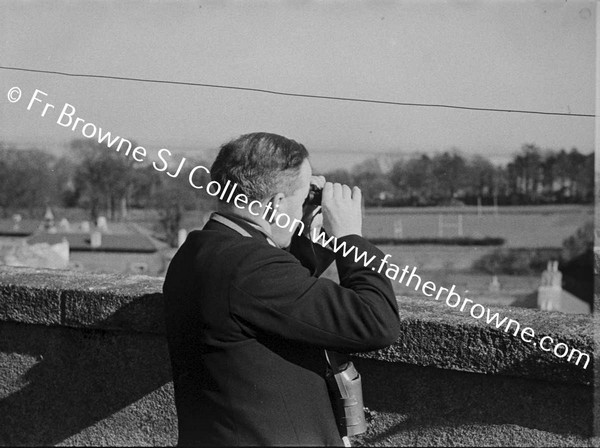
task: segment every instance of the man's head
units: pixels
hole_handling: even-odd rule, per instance
[[[297,142],[278,135],[266,133],[253,133],[244,135],[222,146],[211,168],[211,179],[225,185],[227,181],[237,184],[237,191],[245,194],[250,201],[255,200],[260,202],[263,207],[259,217],[269,226],[275,242],[281,246],[287,246],[291,240],[294,229],[280,227],[273,223],[279,213],[286,213],[292,221],[301,219],[303,201],[308,193],[312,171],[308,159],[308,153],[305,147]],[[256,220],[255,216],[246,210],[239,210],[226,202],[219,205],[246,217]],[[270,211],[263,216],[262,212],[266,207],[276,210],[275,215]]]

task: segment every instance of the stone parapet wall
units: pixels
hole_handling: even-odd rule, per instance
[[[176,417],[162,312],[162,279],[143,276],[105,275],[66,271],[0,267],[0,445],[173,445],[176,441]],[[396,344],[384,350],[357,355],[354,360],[362,375],[370,428],[356,443],[370,445],[569,445],[590,446],[599,440],[592,437],[594,423],[593,364],[586,369],[555,356],[434,300],[399,298],[402,331]],[[497,307],[492,310],[534,329],[538,337],[545,335],[591,355],[594,351],[594,326],[591,316],[544,313],[533,310]]]

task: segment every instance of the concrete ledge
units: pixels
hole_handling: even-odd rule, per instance
[[[162,279],[143,276],[102,275],[68,271],[0,267],[0,376],[0,445],[128,446],[133,445],[175,445],[177,438],[177,423],[167,346],[164,336]],[[368,408],[369,431],[352,442],[359,446],[598,446],[599,418],[594,419],[594,395],[596,399],[596,413],[600,415],[598,389],[592,390],[592,363],[585,369],[561,359],[434,300],[412,300],[400,296],[401,333],[397,342],[387,349],[358,355],[353,358],[362,376],[365,404]],[[593,327],[591,317],[499,307],[492,309],[535,330],[538,338],[545,334],[587,353],[593,354]]]
[[[76,271],[23,268],[0,266],[0,321],[63,326],[164,334],[164,324],[162,316],[162,279],[139,275],[93,274]]]
[[[523,341],[519,337],[486,324],[484,318],[479,320],[433,299],[411,299],[399,297],[401,329],[399,340],[388,349],[357,355],[367,358],[472,372],[500,374],[586,385],[593,384],[593,358],[586,369]],[[164,334],[162,291],[162,279],[153,277],[106,274],[94,274],[70,271],[24,268],[0,267],[0,321],[161,334]],[[519,322],[522,328],[528,326],[535,330],[537,340],[546,335],[571,347],[593,356],[594,352],[593,321],[591,317],[508,307],[491,307],[492,311]]]
[[[3,283],[5,273],[0,270],[0,320],[36,324],[57,325],[62,323],[61,314],[61,291],[57,289],[28,287],[21,283]]]
[[[399,303],[402,327],[399,338],[395,344],[383,350],[357,355],[361,357],[471,372],[499,374],[587,385],[593,385],[594,359],[594,331],[592,317],[584,315],[570,315],[554,312],[541,312],[529,309],[509,307],[490,307],[493,313],[498,312],[501,318],[506,317],[518,321],[522,328],[529,327],[534,328],[536,345],[524,342],[520,337],[496,328],[485,323],[485,318],[478,319],[433,300],[400,298]],[[555,343],[562,342],[591,356],[587,369],[569,362],[539,348],[539,339],[544,336],[551,336]]]

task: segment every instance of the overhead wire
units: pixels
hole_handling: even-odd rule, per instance
[[[591,114],[543,111],[515,109],[511,109],[465,106],[446,104],[424,103],[406,102],[335,96],[288,92],[268,89],[238,86],[167,80],[105,75],[81,73],[74,73],[59,71],[34,69],[21,67],[0,66],[0,69],[6,70],[48,74],[63,76],[89,78],[106,79],[139,82],[178,85],[253,92],[282,96],[352,102],[401,106],[443,108],[465,110],[495,112],[529,114],[558,116],[581,117],[595,117],[595,114]]]

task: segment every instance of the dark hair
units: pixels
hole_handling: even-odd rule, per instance
[[[300,166],[308,156],[308,152],[303,145],[279,135],[261,132],[242,135],[238,138],[227,143],[222,146],[211,168],[211,179],[225,185],[228,180],[238,185],[237,189],[253,200],[263,200],[278,192],[291,193],[295,188]]]

